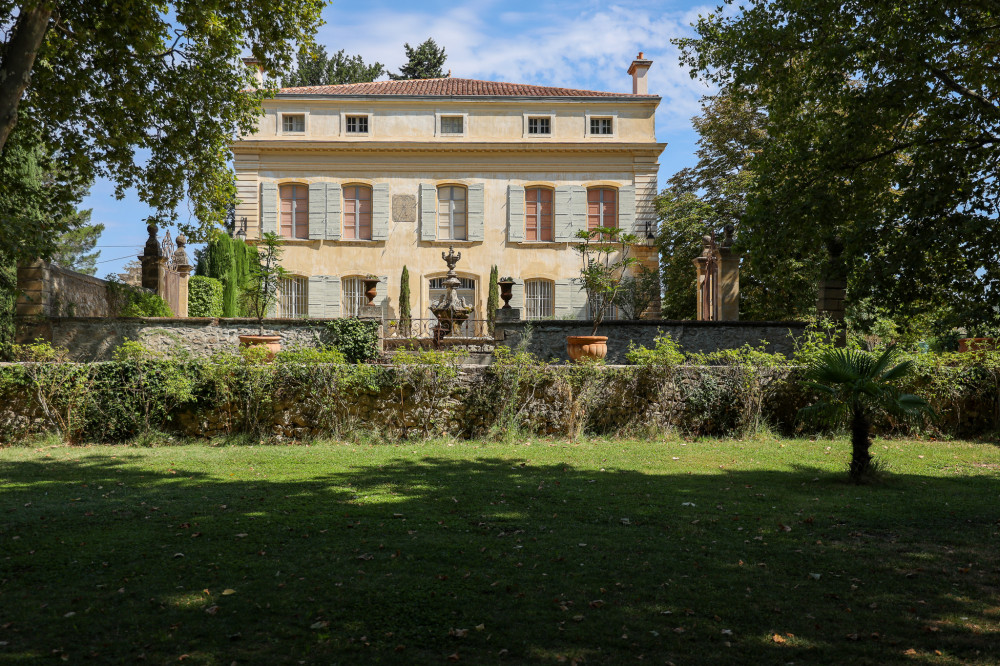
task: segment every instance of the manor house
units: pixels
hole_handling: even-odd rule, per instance
[[[440,294],[446,267],[440,256],[451,245],[460,253],[461,295],[475,307],[474,318],[485,319],[488,280],[492,265],[516,281],[512,303],[530,318],[585,318],[587,300],[574,279],[580,275],[581,257],[572,247],[577,230],[614,225],[641,237],[635,255],[655,269],[655,202],[658,158],[665,146],[655,140],[654,114],[661,98],[647,93],[647,73],[652,63],[640,55],[631,65],[632,94],[603,92],[453,78],[286,88],[264,103],[265,113],[255,134],[234,143],[235,164],[240,200],[235,216],[250,240],[269,230],[285,239],[282,265],[292,276],[281,285],[277,317],[341,317],[356,314],[364,302],[362,277],[379,276],[378,301],[387,319],[397,316],[401,269],[409,267],[412,317],[430,318],[429,303]]]

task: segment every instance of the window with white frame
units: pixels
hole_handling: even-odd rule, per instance
[[[440,116],[440,130],[441,134],[463,134],[463,116]]]
[[[547,135],[551,134],[551,119],[547,115],[542,117],[528,117],[528,135]]]
[[[305,133],[305,114],[282,114],[282,133]]]
[[[367,298],[365,295],[365,290],[363,278],[359,277],[350,277],[342,279],[342,309],[344,316],[350,317],[359,315],[362,307],[367,304]]]
[[[590,117],[590,135],[613,135],[613,117]]]
[[[350,134],[367,134],[369,131],[369,119],[367,115],[346,115],[346,132]]]
[[[438,190],[438,230],[437,239],[442,240],[467,240],[467,189],[462,186],[440,186]]]
[[[552,317],[554,313],[553,286],[551,281],[542,279],[525,280],[525,306],[527,319],[539,319]]]
[[[307,316],[307,297],[308,279],[303,277],[287,277],[279,279],[278,288],[277,316],[281,318],[298,318]]]

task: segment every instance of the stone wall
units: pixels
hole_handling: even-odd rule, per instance
[[[802,322],[701,321],[645,320],[631,321],[605,321],[597,333],[608,337],[608,363],[624,364],[630,341],[638,346],[653,347],[654,338],[663,333],[669,333],[686,352],[707,352],[723,349],[733,349],[748,344],[756,347],[767,342],[767,352],[790,355],[794,348],[793,340],[804,333],[806,324]],[[498,344],[514,347],[526,339],[526,349],[544,360],[567,360],[566,337],[572,335],[591,335],[592,322],[581,320],[541,320],[497,323]]]
[[[107,281],[63,268],[47,262],[37,261],[30,264],[19,266],[17,274],[19,293],[16,309],[18,315],[52,317],[65,316],[88,317],[107,317],[110,311],[107,288]]]

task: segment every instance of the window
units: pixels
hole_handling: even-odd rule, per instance
[[[466,188],[459,186],[443,186],[438,188],[438,230],[437,239],[442,240],[467,240],[467,221]]]
[[[463,116],[441,116],[440,121],[442,134],[463,134]]]
[[[590,117],[590,135],[613,135],[613,119],[610,117]]]
[[[598,227],[609,227],[614,228],[618,226],[617,219],[616,190],[611,188],[592,188],[587,190],[588,210],[588,229],[592,230]]]
[[[367,304],[367,300],[363,279],[359,277],[351,277],[342,279],[342,311],[346,317],[358,316],[360,312],[361,307]]]
[[[536,279],[534,280],[525,280],[525,297],[526,319],[535,319],[552,317],[554,312],[553,305],[553,290],[552,281]]]
[[[525,192],[525,237],[527,241],[553,241],[553,190],[542,188],[527,188]]]
[[[277,316],[281,318],[297,318],[307,316],[307,279],[302,277],[280,278],[278,285],[278,291]]]
[[[445,291],[446,289],[445,280],[448,278],[442,277],[438,278],[433,278],[429,280],[429,289],[433,291],[436,290]],[[459,278],[460,282],[459,290],[475,290],[475,279],[471,278]]]
[[[476,314],[477,309],[476,290],[477,282],[475,278],[459,278],[460,284],[455,293],[467,303],[475,308],[471,317],[463,323],[456,335],[470,337],[475,335],[477,324],[476,319],[481,319],[481,315]],[[445,277],[429,278],[429,302],[433,303],[446,293]],[[434,313],[428,309],[428,318],[436,320]]]
[[[344,204],[343,219],[344,223],[343,240],[372,240],[372,191],[370,187],[362,186],[348,186],[343,188]]]
[[[308,239],[308,189],[307,185],[291,184],[281,186],[279,190],[280,196],[280,236],[284,238],[291,238]]]
[[[282,114],[282,133],[305,133],[305,114]]]
[[[346,118],[346,132],[348,133],[367,134],[369,130],[369,120],[367,115],[348,115]]]
[[[528,134],[535,135],[547,135],[551,134],[551,121],[549,117],[528,117]]]

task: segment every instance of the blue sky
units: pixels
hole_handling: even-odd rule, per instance
[[[649,74],[649,91],[663,97],[656,116],[657,140],[669,144],[660,159],[660,184],[680,168],[693,164],[696,138],[689,119],[698,113],[700,97],[710,91],[681,68],[672,38],[690,35],[697,16],[712,11],[714,5],[678,0],[609,3],[586,0],[544,2],[516,0],[469,0],[465,2],[376,0],[357,3],[335,0],[322,12],[326,24],[319,29],[317,39],[331,53],[343,48],[349,54],[360,54],[366,62],[379,61],[395,72],[405,62],[404,43],[416,46],[430,36],[447,51],[446,67],[456,77],[631,93],[631,78],[625,71],[640,50],[654,62]],[[93,221],[105,224],[106,229],[99,242],[98,276],[115,273],[140,252],[146,238],[144,220],[150,211],[132,192],[123,200],[115,200],[111,183],[99,179],[81,207],[93,209]],[[181,210],[183,220],[189,211]]]

